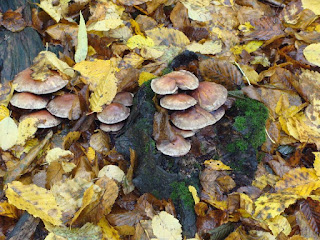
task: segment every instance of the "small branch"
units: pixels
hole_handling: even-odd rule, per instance
[[[248,78],[242,69],[240,65],[236,62],[234,62],[234,66],[235,64],[236,66],[239,70],[241,73],[245,78],[248,84],[248,85],[252,85],[251,84]]]

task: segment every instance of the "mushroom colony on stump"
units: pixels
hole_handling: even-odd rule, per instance
[[[39,119],[38,128],[50,128],[61,124],[61,119],[78,120],[81,116],[80,100],[77,94],[67,93],[62,91],[49,101],[50,96],[48,94],[54,93],[62,89],[67,85],[68,81],[63,79],[58,73],[52,72],[53,75],[48,77],[45,81],[40,81],[32,78],[32,71],[29,67],[15,76],[12,84],[16,84],[16,91],[10,101],[11,105],[18,108],[28,110],[33,110],[32,112],[21,116],[20,121],[29,117]],[[101,123],[100,127],[103,131],[110,132],[115,132],[121,129],[124,125],[124,121],[130,115],[130,111],[129,107],[132,106],[133,100],[133,94],[128,92],[118,92],[112,102],[112,103],[105,107],[102,112],[97,114],[97,118]]]
[[[175,157],[186,155],[192,147],[189,141],[185,139],[194,135],[196,131],[210,125],[214,124],[222,118],[225,113],[225,109],[221,106],[226,102],[228,93],[226,88],[222,85],[211,82],[200,82],[196,76],[190,72],[183,70],[178,71],[174,71],[161,77],[153,79],[151,83],[151,87],[154,92],[160,95],[160,106],[170,111],[170,119],[173,125],[172,127],[176,135],[173,141],[166,140],[158,141],[156,145],[158,150],[162,152],[163,154]]]

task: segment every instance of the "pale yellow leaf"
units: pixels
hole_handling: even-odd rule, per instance
[[[287,236],[291,232],[291,228],[290,224],[286,218],[280,215],[279,215],[275,217],[274,218],[265,220],[268,226],[272,232],[274,236],[278,236],[278,234],[282,232]]]
[[[103,219],[102,217],[98,223],[98,226],[101,228],[104,239],[120,240],[121,239],[119,234],[117,230],[109,224],[109,223],[104,216]]]
[[[166,239],[167,240],[182,240],[182,229],[181,225],[178,220],[168,213],[162,210],[159,214],[154,216],[152,220],[152,227],[154,235],[159,239],[162,240]]]
[[[19,133],[18,138],[16,144],[20,145],[24,145],[26,141],[32,137],[36,132],[37,130],[37,126],[38,120],[34,118],[25,118],[19,123],[18,130]]]
[[[10,204],[6,201],[2,201],[4,202],[0,202],[0,216],[4,216],[6,217],[13,218],[17,219],[18,217],[18,210],[14,205]]]
[[[241,65],[241,68],[249,80],[251,82],[249,83],[256,84],[259,82],[259,74],[251,67],[247,65]]]
[[[40,1],[40,4],[36,4],[41,8],[49,15],[58,23],[60,21],[62,13],[62,8],[58,6],[53,6],[53,2],[50,0],[44,0]]]
[[[208,54],[213,55],[221,52],[222,50],[222,42],[218,40],[219,41],[206,41],[202,44],[201,44],[197,42],[193,42],[185,48],[187,49],[187,50],[195,52],[198,52],[202,54]]]
[[[320,179],[320,152],[313,152],[314,156],[315,154],[314,168],[316,172],[316,174]]]
[[[308,62],[309,62],[319,67],[320,65],[320,43],[315,43],[307,46],[303,51],[303,53]]]
[[[91,23],[87,28],[87,31],[108,31],[111,29],[115,29],[123,24],[123,20],[122,20],[119,18],[115,19],[106,19]]]
[[[114,165],[108,165],[106,166],[105,166],[99,171],[98,176],[99,178],[104,177],[108,177],[108,178],[116,180],[118,182],[122,182],[124,180],[125,174],[118,166]]]
[[[117,86],[118,80],[115,75],[114,71],[110,71],[109,73],[104,80],[101,81],[95,90],[90,96],[89,103],[90,101],[90,107],[93,112],[101,112],[102,110],[102,106],[106,104],[110,104],[115,96],[117,92]]]
[[[135,35],[128,39],[126,46],[127,45],[131,50],[135,48],[141,49],[143,47],[150,47],[154,46],[154,41],[149,37],[145,37],[141,35]]]
[[[45,189],[37,186],[33,184],[28,185],[24,185],[18,181],[13,181],[12,183],[8,183],[6,191],[6,196],[8,199],[9,203],[15,206],[20,209],[25,210],[30,214],[54,225],[62,225],[61,217],[62,219],[62,213],[60,208],[56,201],[56,200],[52,193]]]
[[[157,77],[157,76],[151,73],[147,72],[141,72],[139,76],[139,78],[138,83],[140,87],[143,83],[148,81],[152,79]]]
[[[4,149],[2,150],[7,150],[16,144],[17,139],[19,134],[17,125],[11,117],[6,117],[0,121],[0,148]]]
[[[140,50],[140,54],[144,59],[149,60],[154,60],[160,57],[164,54],[164,52],[156,49],[154,48],[148,47],[144,47]]]
[[[315,13],[316,15],[320,15],[320,1],[316,0],[301,0],[302,4],[302,7],[305,9],[309,9]]]
[[[53,234],[55,233],[49,233],[44,240],[66,240],[68,239],[63,237]]]
[[[76,63],[80,62],[86,59],[87,54],[88,50],[88,41],[86,28],[85,21],[82,15],[81,10],[80,12],[80,18],[78,34],[78,43],[75,54],[74,58]]]
[[[46,158],[46,162],[50,164],[51,163],[57,161],[61,161],[63,157],[64,158],[73,158],[74,154],[70,151],[68,150],[64,150],[60,148],[57,147],[57,148],[50,149],[47,153]]]
[[[210,1],[206,0],[202,1],[182,1],[183,5],[188,9],[188,15],[190,19],[201,22],[205,22],[211,20],[212,18],[212,17],[209,10],[207,9],[208,5],[209,7]]]

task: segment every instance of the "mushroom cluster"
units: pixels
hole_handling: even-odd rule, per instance
[[[120,92],[118,93],[117,93],[111,104],[108,105],[99,113],[97,115],[98,120],[101,122],[100,127],[100,129],[106,132],[110,132],[110,133],[118,131],[124,126],[124,121],[129,117],[130,113],[130,109],[129,107],[133,105],[133,94],[129,92]]]
[[[59,125],[61,121],[60,118],[67,118],[71,120],[75,120],[79,118],[81,114],[79,97],[75,94],[67,93],[54,97],[50,102],[48,97],[42,95],[54,93],[63,88],[68,84],[68,80],[65,80],[57,73],[50,76],[44,81],[40,81],[33,79],[31,75],[34,72],[29,68],[28,68],[16,75],[12,83],[17,85],[15,89],[18,93],[14,93],[14,94],[10,101],[11,105],[21,109],[33,110],[37,110],[37,111],[22,115],[20,120],[29,117],[37,118],[39,121],[38,128],[50,128]]]
[[[225,113],[225,109],[221,106],[226,102],[228,93],[226,88],[222,85],[211,82],[200,82],[196,76],[190,72],[183,70],[178,71],[174,71],[159,78],[153,79],[151,83],[151,87],[154,92],[161,95],[160,102],[160,106],[170,111],[170,119],[173,125],[173,128],[177,135],[174,141],[163,141],[157,142],[157,149],[166,155],[173,156],[182,156],[188,153],[191,148],[190,142],[185,139],[194,135],[196,131],[210,125],[214,124],[222,118]]]

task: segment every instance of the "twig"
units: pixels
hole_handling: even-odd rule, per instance
[[[245,78],[248,84],[248,85],[252,85],[251,84],[248,78],[240,66],[237,62],[234,62],[234,66],[235,64],[236,66],[239,70],[241,73]]]

